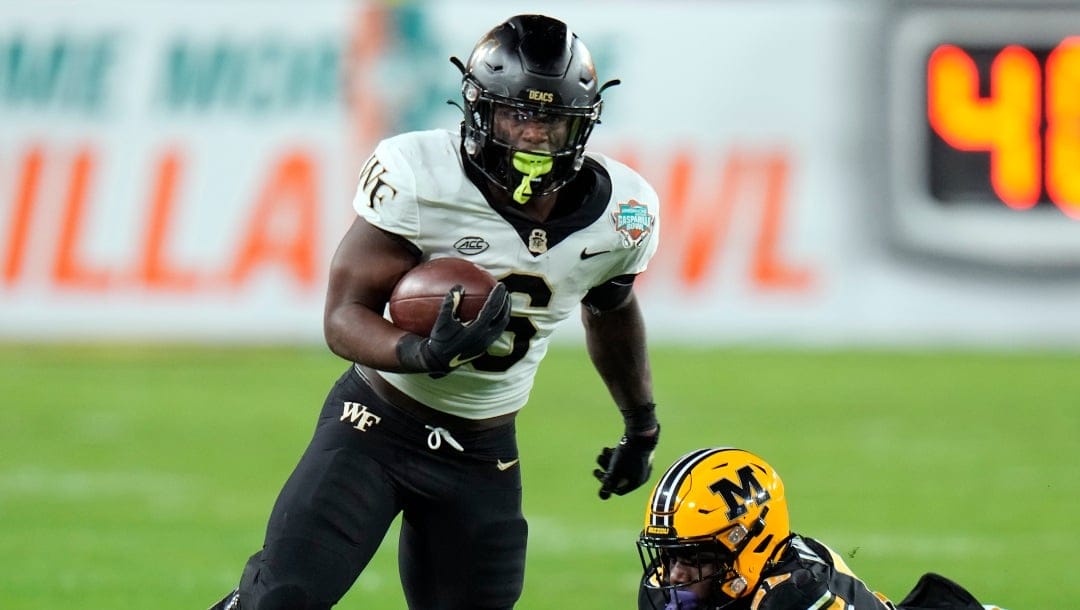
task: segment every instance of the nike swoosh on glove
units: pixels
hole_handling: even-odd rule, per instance
[[[475,320],[463,323],[457,315],[464,292],[462,286],[456,285],[450,289],[441,306],[440,311],[429,337],[425,338],[412,334],[405,334],[396,346],[398,358],[408,372],[426,372],[444,375],[457,367],[484,354],[488,348],[504,331],[509,321],[511,311],[509,294],[505,285],[499,281],[490,293]]]

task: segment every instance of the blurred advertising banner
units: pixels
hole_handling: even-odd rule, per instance
[[[971,2],[780,1],[772,2],[545,2],[544,11],[568,22],[592,50],[602,79],[619,78],[624,84],[605,93],[604,117],[590,144],[638,168],[655,186],[664,204],[661,251],[639,283],[654,341],[770,344],[1080,346],[1080,6],[1026,2],[987,9]],[[448,57],[466,57],[481,34],[513,13],[506,3],[471,1],[416,3],[280,0],[207,2],[95,0],[68,2],[0,3],[0,340],[180,340],[226,342],[319,342],[328,260],[353,215],[351,203],[361,165],[379,139],[404,130],[457,127],[460,76]]]

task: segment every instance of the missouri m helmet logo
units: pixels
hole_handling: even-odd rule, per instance
[[[771,497],[769,493],[757,479],[751,466],[745,465],[736,471],[739,480],[738,484],[728,478],[721,479],[709,486],[710,491],[722,498],[726,504],[728,509],[726,514],[727,520],[734,520],[747,513],[747,504],[753,503],[760,506],[769,501]]]

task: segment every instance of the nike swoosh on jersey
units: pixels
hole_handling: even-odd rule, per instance
[[[604,250],[592,252],[588,252],[587,248],[583,248],[580,254],[580,259],[584,260],[603,254],[611,252],[611,250]]]
[[[500,459],[496,463],[497,468],[501,471],[505,471],[511,468],[516,465],[519,461],[519,459],[514,459],[508,462],[504,462]]]
[[[455,368],[478,358],[484,354],[482,353],[466,358],[461,358],[460,354],[456,355],[449,361],[448,366],[451,368]]]

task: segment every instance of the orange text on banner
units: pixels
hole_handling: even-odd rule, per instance
[[[751,249],[747,257],[746,277],[751,287],[760,292],[799,294],[809,292],[815,284],[815,274],[808,265],[795,262],[785,255],[783,235],[789,205],[790,159],[784,151],[752,152],[733,150],[723,156],[718,172],[700,160],[709,157],[688,149],[674,151],[659,171],[666,179],[657,181],[663,208],[662,246],[657,256],[676,267],[680,285],[685,289],[696,291],[707,289],[712,270],[718,265],[722,254],[734,247],[730,232],[736,210],[750,217],[755,228]],[[641,168],[642,162],[633,151],[623,151],[618,155],[634,167]]]
[[[136,248],[130,257],[111,266],[89,259],[87,242],[96,206],[112,194],[101,192],[96,179],[101,163],[96,147],[84,145],[72,149],[35,144],[26,148],[15,166],[17,175],[10,193],[14,205],[1,208],[10,210],[2,255],[3,285],[10,290],[33,280],[67,291],[98,293],[122,289],[139,288],[149,292],[184,293],[203,291],[217,286],[212,278],[222,278],[230,290],[241,290],[258,272],[279,271],[303,291],[317,288],[320,267],[318,167],[308,150],[286,150],[270,163],[267,174],[249,204],[249,218],[230,242],[238,245],[233,258],[224,262],[221,270],[185,268],[168,255],[177,224],[177,217],[185,205],[183,186],[189,182],[184,151],[178,147],[169,148],[152,161],[146,202],[133,202],[132,210],[147,210],[133,235],[109,234],[106,239],[131,241]],[[43,175],[60,181],[54,189],[42,189]],[[32,255],[48,256],[46,266],[29,264]],[[45,277],[27,277],[41,268],[49,270]],[[55,195],[59,201],[43,201],[48,193]],[[31,227],[42,227],[50,230],[34,232]]]

